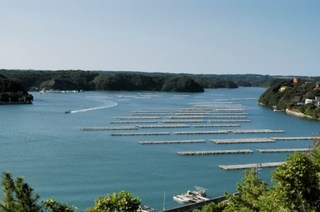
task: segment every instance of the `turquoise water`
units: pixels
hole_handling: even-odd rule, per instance
[[[238,155],[192,156],[177,156],[176,151],[227,149],[289,148],[309,147],[313,141],[280,141],[273,143],[220,145],[209,142],[198,144],[142,145],[137,141],[152,140],[170,140],[257,137],[288,136],[314,136],[320,131],[320,122],[301,119],[270,110],[257,104],[257,99],[265,89],[259,88],[240,88],[232,90],[224,89],[208,90],[204,93],[194,94],[147,92],[92,92],[59,94],[53,93],[40,94],[33,93],[35,99],[33,105],[0,105],[1,128],[0,135],[0,171],[11,171],[15,177],[23,175],[25,179],[43,199],[54,197],[59,201],[66,202],[83,210],[93,205],[94,199],[101,195],[125,190],[132,192],[134,196],[139,196],[144,204],[161,210],[163,206],[164,192],[166,208],[171,208],[179,205],[172,200],[172,195],[192,189],[194,185],[208,188],[208,196],[213,197],[223,195],[225,191],[234,192],[237,183],[243,175],[243,171],[224,171],[219,168],[217,164],[233,164],[282,161],[287,157],[288,153],[276,153],[264,154],[256,152],[252,154]],[[283,129],[286,133],[276,134],[257,134],[237,135],[233,134],[219,135],[176,135],[172,134],[167,136],[111,136],[112,131],[80,131],[81,127],[106,126],[111,126],[110,121],[118,121],[115,116],[131,116],[134,111],[145,109],[168,108],[190,108],[192,103],[205,103],[214,101],[231,102],[244,105],[250,121],[232,129]],[[226,128],[181,128],[176,129],[142,129],[132,132],[167,132],[230,129]],[[264,169],[260,172],[261,177],[269,181],[272,169]],[[65,114],[68,109],[76,113]]]

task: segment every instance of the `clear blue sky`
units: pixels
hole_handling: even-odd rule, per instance
[[[199,73],[220,74],[224,73],[233,74],[252,73],[278,75],[320,75],[320,0],[0,0],[0,68],[13,69],[46,69],[50,70],[65,69],[106,70],[119,70],[152,72]]]

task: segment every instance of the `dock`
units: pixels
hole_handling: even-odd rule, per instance
[[[221,169],[228,170],[239,170],[243,169],[260,168],[265,168],[276,167],[281,165],[285,163],[286,162],[268,162],[266,163],[251,163],[247,164],[229,165],[218,165]]]
[[[170,132],[142,132],[140,133],[115,133],[109,134],[112,136],[155,136],[170,135]]]
[[[242,149],[238,150],[217,150],[195,151],[184,151],[178,152],[176,153],[182,156],[186,156],[203,155],[209,155],[226,154],[248,154],[253,153],[253,151],[249,149]]]
[[[257,149],[258,152],[263,153],[278,153],[293,152],[307,152],[311,150],[310,148],[286,148],[284,149]]]
[[[194,143],[205,143],[205,140],[204,139],[201,139],[197,140],[182,140],[166,141],[140,141],[139,144],[179,144]]]
[[[274,142],[274,140],[270,138],[242,138],[238,139],[212,139],[208,140],[214,143],[221,144],[231,144],[248,143],[261,143]]]

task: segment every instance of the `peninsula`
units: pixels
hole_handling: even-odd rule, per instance
[[[28,94],[27,90],[20,84],[18,82],[11,80],[4,76],[0,74],[0,104],[31,104],[33,99],[33,95]]]
[[[275,111],[284,111],[291,115],[295,115],[295,116],[313,119],[320,119],[320,82],[315,79],[313,80],[304,80],[295,77],[295,78],[288,80],[279,80],[274,83],[261,95],[259,99],[259,103],[273,109]]]

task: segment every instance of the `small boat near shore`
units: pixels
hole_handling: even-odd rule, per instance
[[[209,200],[210,199],[206,197],[206,189],[196,186],[194,191],[189,191],[189,189],[186,193],[178,194],[173,196],[173,200],[177,202],[182,204],[191,203],[197,203]]]

